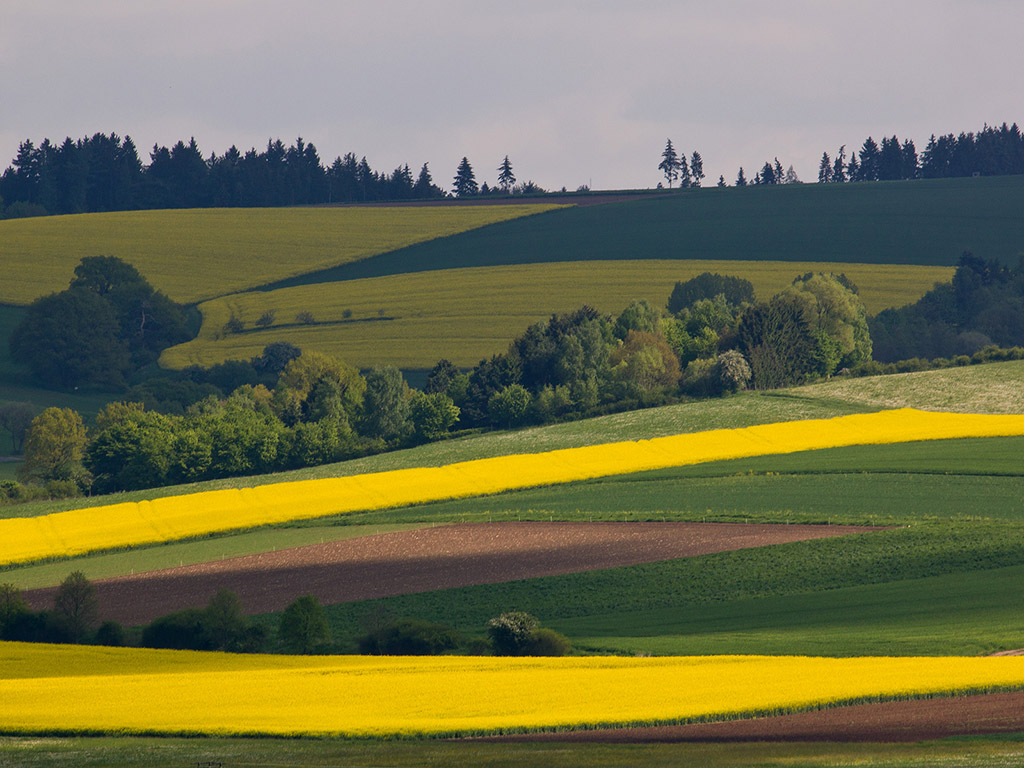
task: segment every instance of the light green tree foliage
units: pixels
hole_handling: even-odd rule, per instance
[[[425,440],[436,440],[445,435],[448,431],[458,420],[460,410],[444,391],[430,393],[416,392],[410,402],[410,417],[416,437]]]
[[[674,386],[679,383],[680,369],[678,357],[662,335],[635,331],[629,331],[624,343],[611,354],[614,375],[618,381],[634,391],[643,393]]]
[[[316,385],[327,378],[336,384],[342,407],[351,423],[360,415],[367,384],[357,370],[340,359],[322,353],[312,352],[303,352],[301,356],[290,361],[279,379],[277,390],[284,388],[290,391],[291,396],[305,403]]]
[[[306,595],[298,598],[287,607],[281,616],[278,629],[279,638],[293,651],[304,654],[312,653],[317,646],[329,641],[331,636],[324,612],[317,598],[311,595]]]
[[[493,423],[503,427],[508,428],[520,425],[525,421],[532,403],[532,395],[520,384],[511,384],[491,396],[488,402],[488,412]]]
[[[366,377],[366,389],[364,397],[364,414],[361,422],[363,435],[388,440],[399,440],[408,435],[412,428],[409,418],[410,412],[408,387],[400,371],[391,365],[387,367],[370,369]]]
[[[24,451],[25,459],[19,473],[24,480],[31,481],[65,480],[84,481],[87,475],[82,463],[83,453],[87,440],[86,431],[80,415],[70,408],[49,407],[33,419],[26,435]]]
[[[842,275],[815,273],[808,273],[796,279],[793,284],[786,292],[798,299],[814,331],[818,334],[824,375],[829,375],[839,368],[850,367],[870,359],[872,348],[867,322],[866,312],[854,286]]]
[[[109,403],[98,412],[95,419],[95,427],[97,432],[101,432],[112,426],[137,419],[144,411],[144,404],[140,402],[127,402],[120,401]]]
[[[684,365],[694,359],[714,357],[719,350],[721,338],[730,336],[734,333],[742,307],[729,302],[724,293],[720,293],[711,298],[701,298],[680,309],[674,317],[663,318],[660,329]]]
[[[98,604],[94,588],[82,571],[74,571],[66,577],[57,590],[54,600],[54,612],[59,621],[64,625],[75,642],[80,642],[98,621]]]
[[[619,339],[625,339],[630,330],[651,333],[657,332],[661,318],[663,313],[661,309],[651,305],[646,299],[632,301],[623,311],[616,320],[613,329],[615,337]]]

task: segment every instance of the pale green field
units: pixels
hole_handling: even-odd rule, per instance
[[[27,304],[38,297],[66,288],[81,257],[111,254],[132,264],[156,287],[178,302],[190,303],[244,290],[285,278],[370,257],[383,252],[467,231],[481,226],[562,207],[554,205],[497,205],[493,206],[376,208],[366,207],[163,210],[71,215],[0,221],[0,303]]]
[[[869,314],[914,302],[937,282],[951,279],[953,269],[947,267],[790,262],[675,260],[633,260],[627,261],[564,262],[442,270],[303,286],[225,296],[201,304],[204,326],[196,339],[165,351],[160,363],[166,367],[207,366],[227,360],[255,358],[269,342],[288,341],[302,348],[336,355],[359,368],[388,365],[409,369],[426,369],[444,357],[465,368],[502,350],[530,325],[558,312],[567,312],[586,304],[606,313],[618,314],[632,299],[646,299],[658,306],[665,305],[675,283],[708,271],[750,279],[758,296],[767,298],[789,285],[795,277],[808,271],[843,272],[856,283]],[[243,321],[249,330],[239,334],[224,334],[224,326],[232,316]],[[252,325],[267,310],[275,313],[275,323],[262,331]],[[310,312],[317,324],[304,325],[295,321],[300,312]]]

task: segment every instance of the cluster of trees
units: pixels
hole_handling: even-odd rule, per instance
[[[841,275],[806,274],[769,301],[756,302],[750,282],[707,273],[676,285],[665,308],[635,300],[617,316],[604,315],[587,306],[533,325],[511,343],[507,351],[484,360],[466,373],[444,359],[430,371],[422,391],[410,389],[399,370],[390,366],[361,373],[339,359],[318,353],[304,353],[286,341],[269,345],[260,357],[150,380],[128,390],[125,400],[104,407],[89,430],[71,409],[50,408],[34,418],[26,432],[22,480],[49,485],[62,494],[68,486],[103,493],[317,465],[444,437],[453,429],[508,428],[530,423],[543,423],[672,402],[684,396],[712,396],[748,387],[769,388],[802,382],[860,364],[872,355],[866,317],[855,287]]]
[[[31,422],[25,444],[25,460],[20,469],[21,480],[38,484],[73,483],[84,490],[104,493],[323,464],[443,436],[458,419],[459,410],[445,394],[412,392],[396,368],[373,369],[364,376],[341,360],[317,353],[300,354],[297,348],[281,342],[253,362],[273,360],[276,366],[285,361],[272,391],[261,383],[240,385],[227,396],[210,395],[188,406],[180,416],[146,409],[143,403],[130,401],[110,403],[97,416],[95,426],[87,430],[77,412],[66,408],[47,408]]]
[[[797,184],[802,183],[791,164],[784,172],[781,163],[777,157],[773,161],[767,161],[756,174],[751,182],[745,176],[744,169],[740,166],[734,185],[741,188],[750,184],[757,185]],[[724,178],[720,177],[718,186],[725,186]]]
[[[27,364],[38,381],[48,387],[62,389],[95,388],[114,390],[123,387],[130,373],[155,362],[164,348],[192,339],[198,329],[198,316],[188,316],[185,309],[151,286],[133,266],[113,256],[84,257],[76,268],[68,289],[36,299],[28,308],[25,316],[8,339],[14,361]]]
[[[966,251],[961,257],[951,282],[938,284],[915,304],[896,309],[886,309],[870,320],[870,332],[875,344],[874,356],[879,362],[888,363],[914,358],[952,358],[963,355],[970,356],[991,345],[1002,347],[1024,346],[1024,258],[1015,268],[995,261],[986,261]]]
[[[218,590],[203,608],[187,608],[161,616],[139,629],[127,630],[117,622],[101,620],[96,589],[80,570],[67,575],[56,591],[52,610],[31,611],[14,584],[0,582],[0,640],[73,644],[82,643],[111,646],[137,645],[145,648],[256,653],[272,648],[300,655],[339,650],[331,646],[332,635],[324,609],[314,595],[299,596],[280,613],[275,628],[264,622],[250,621],[237,594],[225,588]],[[383,622],[356,641],[360,653],[378,655],[434,655],[462,648],[474,654],[553,656],[565,655],[572,647],[567,637],[542,626],[534,616],[520,612],[507,612],[487,622],[487,640],[465,638],[455,629],[443,624],[411,619]]]
[[[265,150],[251,149],[243,153],[233,146],[223,154],[204,157],[194,138],[187,143],[179,141],[171,147],[153,145],[149,165],[143,164],[132,138],[98,133],[91,137],[54,143],[47,139],[37,146],[30,140],[23,141],[13,162],[0,177],[0,214],[10,218],[37,215],[146,209],[208,207],[253,207],[434,199],[447,195],[435,182],[426,162],[415,176],[407,163],[389,172],[373,170],[365,158],[349,152],[325,166],[315,146],[300,138],[287,147],[279,140],[269,141]],[[500,166],[497,186],[478,188],[469,162],[464,157],[456,175],[454,191],[459,197],[474,194],[544,192],[531,182],[518,186],[507,155]]]
[[[32,611],[23,600],[18,589],[10,583],[0,584],[0,640],[31,642],[78,643],[90,641],[105,645],[124,645],[124,629],[114,622],[99,623],[98,604],[94,588],[81,571],[75,571],[65,578],[56,591],[52,610]]]
[[[673,183],[678,182],[680,188],[694,187],[699,188],[705,175],[703,169],[703,159],[699,152],[694,151],[688,161],[685,153],[680,155],[673,145],[671,139],[667,139],[665,148],[662,153],[662,159],[658,167],[664,175],[670,189],[672,188]]]
[[[986,125],[981,131],[930,137],[926,148],[919,154],[913,140],[902,141],[896,136],[882,138],[880,143],[869,136],[858,151],[851,153],[848,160],[845,144],[831,157],[823,151],[818,171],[818,183],[837,183],[869,181],[1024,174],[1024,136],[1016,124],[1003,124],[997,128]],[[688,170],[686,157],[678,154],[668,139],[659,166],[670,188],[677,179],[680,187],[699,186],[703,176],[701,156],[696,152]],[[779,159],[766,162],[752,180],[748,179],[743,168],[739,169],[734,185],[740,187],[752,184],[780,184],[801,183],[791,164],[785,171]],[[700,169],[700,178],[689,179],[694,166]],[[727,186],[725,179],[720,176],[718,186]]]
[[[1004,122],[998,129],[986,125],[979,133],[962,132],[958,135],[931,136],[926,147],[919,155],[913,140],[905,140],[901,143],[897,136],[883,137],[880,144],[869,135],[858,152],[851,153],[850,160],[846,161],[845,146],[840,147],[832,159],[825,151],[819,165],[818,182],[823,183],[841,183],[851,181],[899,180],[921,178],[938,178],[1024,174],[1024,137],[1016,124],[1009,126]]]
[[[144,627],[138,636],[130,638],[124,627],[113,621],[101,622],[95,588],[80,570],[65,578],[56,591],[53,610],[32,611],[22,598],[18,589],[10,583],[0,584],[0,640],[29,642],[84,643],[112,646],[136,644],[142,647],[187,650],[213,650],[254,653],[263,650],[271,638],[266,625],[250,622],[237,595],[229,590],[221,588],[210,600],[205,608],[189,608],[160,617]],[[312,653],[330,640],[330,632],[323,609],[314,596],[306,595],[295,600],[280,616],[276,635],[279,646],[294,653]]]
[[[864,309],[854,287],[844,276],[809,274],[798,278],[787,290],[764,302],[755,301],[750,282],[708,273],[676,285],[665,309],[643,300],[633,302],[614,318],[587,307],[535,324],[511,343],[508,351],[481,362],[468,373],[459,373],[450,363],[440,362],[428,376],[426,391],[445,392],[461,410],[460,424],[473,427],[508,427],[528,423],[540,423],[669,402],[685,394],[707,396],[747,387],[768,388],[801,382],[859,364],[870,357],[871,345]]]

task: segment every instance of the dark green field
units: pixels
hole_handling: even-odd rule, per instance
[[[1024,176],[995,177],[828,185],[807,184],[772,187],[686,189],[670,196],[553,211],[539,216],[493,225],[456,236],[405,248],[349,265],[274,283],[269,288],[459,267],[606,259],[740,259],[853,262],[883,264],[955,265],[965,249],[983,258],[1015,261],[1024,246]]]
[[[362,768],[418,768],[424,766],[458,766],[469,768],[618,768],[622,766],[734,768],[744,766],[803,768],[847,768],[869,765],[875,768],[900,768],[911,765],[932,768],[972,768],[1019,765],[1024,756],[1024,744],[1012,735],[989,738],[951,739],[916,744],[762,743],[716,744],[506,744],[409,740],[385,741],[299,739],[96,737],[89,738],[37,737],[0,738],[0,764],[31,768],[108,768],[177,768],[181,766],[244,766],[271,768],[308,768],[312,766],[358,766]]]

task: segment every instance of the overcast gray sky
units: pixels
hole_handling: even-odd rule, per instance
[[[1023,2],[1019,0],[717,0],[713,3],[660,0],[406,0],[170,0],[0,0],[0,165],[7,166],[22,140],[77,138],[99,132],[133,136],[146,163],[151,146],[195,137],[205,156],[231,147],[263,149],[269,137],[291,143],[299,135],[316,145],[325,164],[351,150],[379,171],[429,162],[436,183],[448,189],[460,158],[467,155],[479,181],[494,183],[499,162],[508,153],[520,182],[530,179],[549,189],[590,184],[596,189],[654,187],[660,179],[657,167],[666,137],[687,154],[700,150],[710,185],[723,173],[730,184],[742,164],[750,176],[769,158],[793,165],[803,180],[815,180],[821,152],[860,145],[867,135],[912,138],[922,150],[930,134],[978,130],[986,123],[1024,122]]]

